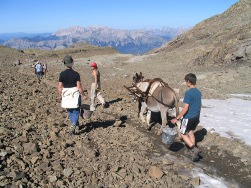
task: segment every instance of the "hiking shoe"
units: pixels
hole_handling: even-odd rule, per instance
[[[195,162],[199,160],[199,154],[202,152],[198,149],[200,148],[195,147],[194,148],[190,150],[191,158],[193,162]]]
[[[80,130],[79,132],[79,127],[77,125],[75,129],[75,134],[79,134]]]

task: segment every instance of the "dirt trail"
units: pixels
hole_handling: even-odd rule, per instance
[[[98,105],[97,109],[94,113],[91,122],[86,121],[82,121],[82,127],[90,126],[93,128],[89,130],[88,135],[93,136],[100,133],[94,127],[105,126],[109,126],[113,124],[118,120],[122,121],[125,127],[130,126],[135,127],[137,131],[145,135],[153,146],[153,150],[146,154],[155,161],[160,161],[166,155],[174,156],[174,161],[183,164],[174,170],[177,173],[181,173],[183,168],[197,168],[201,169],[206,173],[212,176],[222,177],[229,183],[229,187],[235,187],[237,183],[241,188],[245,188],[251,185],[251,180],[250,176],[251,170],[250,166],[251,162],[251,151],[249,147],[239,142],[221,137],[216,134],[212,134],[200,126],[196,133],[196,137],[199,146],[203,152],[202,157],[198,163],[194,163],[190,166],[190,160],[186,154],[186,148],[182,142],[176,142],[169,146],[163,144],[160,137],[156,133],[160,126],[160,123],[155,124],[151,130],[147,131],[137,117],[136,108],[135,104],[131,103],[130,98],[127,92],[122,86],[131,83],[131,77],[139,68],[144,72],[149,73],[149,65],[144,66],[140,66],[141,62],[135,62],[137,66],[132,69],[132,64],[123,64],[123,61],[117,63],[113,60],[119,57],[114,55],[110,57],[106,56],[106,64],[101,64],[100,68],[103,76],[103,93],[104,97],[110,104],[110,108],[104,110]],[[233,82],[239,83],[238,81],[241,73],[246,73],[243,68],[236,71],[232,70],[227,72],[199,72],[198,77],[201,84],[205,84],[205,93],[209,95],[217,92],[214,84]],[[65,68],[57,65],[51,65],[48,73],[48,77],[42,79],[41,83],[52,87],[56,89],[59,72]],[[81,77],[83,76],[88,89],[88,83],[87,81],[89,73],[88,64],[83,65],[80,63],[87,60],[76,60],[76,70],[81,73]],[[19,73],[32,77],[36,80],[33,70],[29,65],[19,67]],[[124,61],[131,62],[142,60],[140,58],[135,58],[131,59],[126,57]],[[130,135],[125,133],[123,137],[130,139]],[[176,77],[171,83],[176,82],[180,78]],[[123,127],[111,131],[121,131]],[[158,114],[154,120],[159,121]],[[99,139],[105,139],[103,136],[99,135]],[[93,61],[99,57],[92,57]],[[223,96],[223,94],[219,94],[213,96]],[[154,75],[158,73],[154,72],[150,73]],[[213,89],[215,92],[208,92]],[[83,132],[88,129],[83,128]],[[234,149],[239,151],[233,152]],[[159,71],[156,67],[155,71]],[[228,91],[232,91],[231,87]],[[102,56],[100,60],[105,57]]]

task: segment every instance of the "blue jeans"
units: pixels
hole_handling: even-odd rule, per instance
[[[74,109],[67,109],[68,113],[72,126],[75,126],[79,124],[79,116],[80,112],[81,100],[81,95],[79,98],[79,107]]]
[[[79,116],[80,112],[80,108],[75,108],[77,109],[67,109],[71,123],[72,123],[72,126],[74,126],[78,125]]]
[[[37,78],[40,80],[42,77],[42,72],[37,72]]]

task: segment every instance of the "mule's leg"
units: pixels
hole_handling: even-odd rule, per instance
[[[162,111],[161,109],[161,113],[162,125],[163,127],[167,125],[167,115],[168,109],[163,109]]]
[[[162,126],[159,130],[158,129],[157,135],[160,135],[162,132],[162,127],[164,127],[167,125],[167,118],[168,108],[164,108],[163,110],[163,108],[160,110],[162,122]]]
[[[142,102],[142,104],[141,109],[139,114],[142,121],[144,124],[146,121],[144,115],[143,115],[147,108],[146,103]]]
[[[147,110],[147,115],[146,119],[147,125],[147,129],[151,128],[150,127],[151,115],[151,111],[149,110]]]

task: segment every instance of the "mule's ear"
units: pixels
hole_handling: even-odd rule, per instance
[[[141,71],[139,76],[142,77],[142,73]]]
[[[136,72],[136,77],[138,77],[138,74]]]

